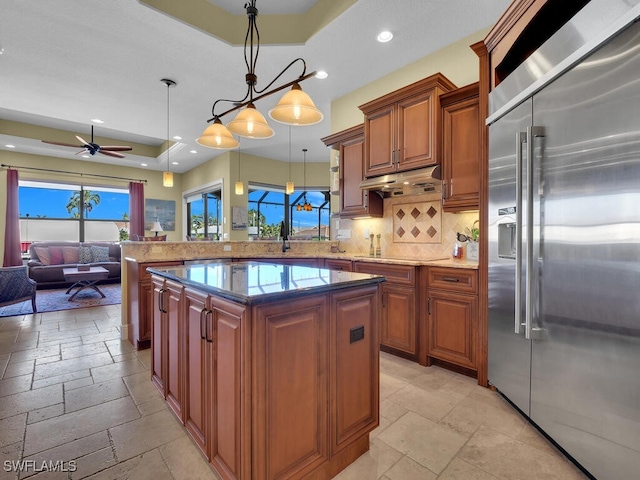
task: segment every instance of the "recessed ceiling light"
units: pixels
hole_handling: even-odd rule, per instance
[[[179,163],[175,161],[173,161],[172,164],[175,165],[179,165]]]
[[[173,139],[178,140],[182,140],[182,137],[181,136],[177,136],[177,135],[173,137]]]
[[[383,43],[389,42],[393,37],[393,34],[389,31],[383,31],[378,34],[377,39],[378,42]]]
[[[195,154],[198,152],[195,150],[190,150],[190,153]]]
[[[98,124],[103,124],[104,122],[103,120],[96,118],[91,119],[92,122]]]
[[[4,146],[7,148],[16,148],[15,145],[8,144]]]
[[[321,70],[316,73],[315,77],[319,79],[324,79],[328,77],[328,73],[325,71]]]
[[[148,166],[148,164],[144,163],[139,164],[144,167]]]
[[[83,157],[81,158],[89,159],[90,157],[90,155],[85,154],[81,156]]]

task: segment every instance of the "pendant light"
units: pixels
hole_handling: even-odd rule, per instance
[[[286,124],[298,126],[311,125],[318,123],[323,120],[323,115],[321,111],[317,109],[310,96],[303,91],[298,83],[295,83],[290,91],[283,96],[275,107],[269,111],[269,116],[276,121]]]
[[[294,193],[295,189],[294,183],[291,176],[291,126],[289,126],[289,165],[288,163],[289,171],[289,179],[290,180],[286,182],[285,194],[290,195]]]
[[[238,181],[235,182],[235,194],[238,195],[243,195],[244,191],[244,182],[240,180],[240,177],[241,173],[240,169],[241,155],[239,150],[238,152]]]
[[[161,82],[167,86],[167,147],[166,151],[167,161],[167,170],[163,172],[163,187],[173,187],[173,174],[170,170],[170,149],[171,145],[170,140],[170,102],[169,89],[176,86],[178,84],[174,81],[169,79],[161,79]]]
[[[255,139],[265,139],[273,136],[274,132],[262,114],[256,109],[254,102],[290,87],[290,91],[283,95],[277,105],[269,111],[270,118],[278,122],[296,126],[310,125],[320,122],[324,116],[316,107],[308,94],[302,91],[300,83],[315,76],[317,72],[307,73],[305,60],[301,58],[294,59],[262,89],[257,88],[258,77],[256,71],[260,47],[260,36],[257,24],[258,10],[256,6],[257,0],[247,0],[244,5],[248,21],[244,44],[244,57],[247,70],[244,80],[246,91],[243,98],[235,100],[220,98],[215,101],[211,109],[212,117],[207,122],[211,124],[197,141],[201,145],[212,148],[235,148],[237,144],[232,134]],[[290,81],[277,86],[277,81],[294,66],[301,66],[301,72]],[[234,119],[228,122],[226,126],[222,125],[221,118],[238,110]],[[220,112],[215,108],[219,105],[231,104],[227,110]]]
[[[229,149],[236,148],[239,144],[239,143],[222,123],[218,117],[211,125],[206,128],[201,137],[195,140],[197,143],[206,147],[217,149]]]
[[[312,211],[313,209],[312,205],[307,201],[306,194],[306,152],[309,151],[305,148],[302,149],[303,153],[304,185],[303,190],[304,191],[303,196],[304,202],[303,204],[299,203],[297,204],[296,209],[298,211]]]

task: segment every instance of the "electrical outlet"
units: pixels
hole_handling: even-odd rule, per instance
[[[224,245],[223,250],[226,251],[230,251],[232,250],[232,246],[230,245]]]
[[[340,230],[338,231],[338,235],[340,239],[350,239],[351,237],[351,230],[349,229],[343,229],[345,230]]]
[[[364,232],[364,237],[365,239],[369,239],[370,235],[370,229],[368,228],[366,228]]]

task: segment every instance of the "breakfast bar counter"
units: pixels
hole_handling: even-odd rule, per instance
[[[152,380],[215,471],[224,479],[331,478],[369,449],[369,434],[379,423],[379,287],[384,278],[380,276],[299,266],[256,262],[236,262],[149,269],[153,285]]]

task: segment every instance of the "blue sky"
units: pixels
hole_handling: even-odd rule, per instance
[[[26,217],[27,214],[33,218],[46,216],[48,218],[69,218],[73,215],[66,211],[66,206],[73,194],[73,190],[64,190],[44,189],[20,186],[19,207],[20,217]],[[123,213],[128,212],[129,208],[128,199],[128,194],[121,194],[110,192],[101,191],[97,192],[100,196],[100,204],[94,207],[92,211],[88,213],[88,218],[95,219],[108,219],[117,220],[122,219]]]

